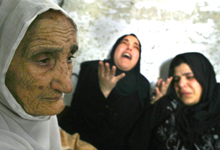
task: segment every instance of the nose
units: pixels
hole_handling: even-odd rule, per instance
[[[132,50],[133,48],[132,44],[128,44],[127,47],[128,50]]]
[[[180,78],[178,84],[179,87],[184,87],[186,84],[186,79],[182,78]]]
[[[66,62],[62,62],[58,63],[57,61],[57,65],[54,69],[54,77],[52,81],[51,82],[51,88],[53,88],[55,90],[59,91],[63,93],[68,93],[72,92],[73,87],[72,84],[71,80],[72,70],[72,63],[71,65]]]

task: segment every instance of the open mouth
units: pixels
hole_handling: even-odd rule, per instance
[[[127,58],[131,60],[131,55],[128,53],[123,53],[122,57],[123,57]]]

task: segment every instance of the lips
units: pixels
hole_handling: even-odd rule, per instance
[[[51,101],[56,101],[61,99],[62,97],[63,96],[59,96],[55,97],[45,97],[44,99]]]
[[[127,58],[131,60],[132,58],[130,53],[123,53],[122,56],[123,57]]]
[[[180,92],[180,95],[183,96],[188,96],[192,93],[188,92]]]

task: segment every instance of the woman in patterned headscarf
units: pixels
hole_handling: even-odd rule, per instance
[[[155,103],[150,120],[144,122],[145,126],[144,133],[147,138],[145,141],[145,147],[149,141],[149,136],[152,135],[150,139],[152,139],[151,145],[142,149],[171,150],[219,150],[220,148],[220,84],[216,82],[215,73],[213,67],[207,58],[200,53],[194,52],[178,54],[172,61],[170,66],[169,75],[174,77],[171,86],[171,93],[165,96]]]

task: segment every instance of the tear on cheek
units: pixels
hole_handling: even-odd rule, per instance
[[[43,90],[44,86],[39,86],[38,89]]]

